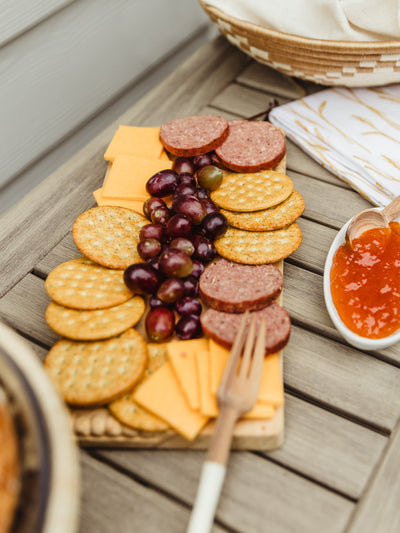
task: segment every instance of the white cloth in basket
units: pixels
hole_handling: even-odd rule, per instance
[[[400,39],[400,0],[264,0],[205,0],[206,4],[213,6],[233,17],[263,26],[268,29],[309,38],[345,41],[370,41],[395,40]]]
[[[270,120],[285,131],[286,135],[323,166],[341,178],[377,206],[384,206],[400,194],[400,84],[394,84],[378,88],[338,88],[328,89],[289,103],[273,109],[269,115]]]

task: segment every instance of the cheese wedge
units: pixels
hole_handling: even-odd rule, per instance
[[[93,194],[98,206],[103,206],[107,205],[125,207],[133,210],[143,215],[143,201],[139,201],[118,199],[103,198],[103,189],[101,188],[94,191]]]
[[[214,341],[215,340],[210,339],[209,343],[210,359],[210,388],[212,393],[216,394],[224,371],[227,362],[229,357],[230,351]]]
[[[200,398],[198,374],[196,364],[196,351],[208,351],[208,339],[194,339],[192,340],[170,342],[167,346],[168,358],[171,363],[173,370],[185,396],[191,408],[197,410],[200,408]]]
[[[165,151],[159,137],[160,131],[160,127],[138,127],[121,125],[115,133],[104,155],[105,160],[113,162],[118,155],[136,155],[148,158],[157,159],[162,158],[168,161],[168,156]]]
[[[278,407],[284,403],[284,391],[280,359],[278,354],[271,354],[266,356],[264,360],[258,401],[262,403],[266,403]]]
[[[210,353],[208,349],[203,350],[198,350],[195,355],[198,376],[200,396],[200,410],[202,414],[211,417],[216,417],[218,414],[218,408],[216,398],[216,394],[211,391],[210,380]]]
[[[115,158],[103,188],[103,198],[145,201],[149,196],[146,190],[146,183],[154,174],[162,170],[171,168],[173,162],[156,159],[149,159],[139,156],[134,156],[120,155]]]
[[[137,386],[133,394],[134,401],[149,411],[163,420],[184,437],[189,440],[193,440],[207,423],[209,418],[190,408],[173,371],[171,363],[168,361],[157,370],[143,383]]]

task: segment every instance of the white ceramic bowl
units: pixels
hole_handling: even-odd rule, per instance
[[[332,299],[330,281],[330,274],[334,255],[336,251],[345,241],[346,230],[351,220],[350,219],[337,234],[331,246],[326,259],[324,271],[324,296],[327,309],[332,321],[340,333],[349,344],[359,349],[367,351],[374,351],[383,349],[400,341],[400,329],[391,335],[380,339],[371,339],[360,336],[348,329],[339,316]],[[400,223],[400,217],[395,220]],[[381,208],[376,209],[381,211]]]
[[[9,399],[10,405],[14,413],[19,438],[22,473],[22,483],[17,514],[18,531],[31,531],[37,533],[74,533],[78,528],[80,492],[79,458],[78,451],[71,428],[68,413],[66,409],[38,358],[27,342],[9,327],[0,322],[0,382]]]

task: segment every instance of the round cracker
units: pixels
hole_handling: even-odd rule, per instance
[[[62,336],[71,339],[85,341],[105,339],[120,334],[136,324],[143,315],[145,308],[144,300],[139,295],[134,297],[119,305],[99,310],[77,310],[65,307],[53,302],[50,303],[45,314],[45,318],[50,328]]]
[[[148,223],[147,219],[138,213],[127,208],[114,206],[98,206],[84,212],[75,220],[72,230],[72,234],[75,244],[82,253],[93,261],[108,268],[123,269],[134,263],[143,261],[136,248],[139,242],[139,232],[142,226]]]
[[[97,264],[86,258],[77,258],[58,265],[55,269],[50,272],[46,280],[45,285],[46,290],[51,299],[60,305],[77,309],[101,309],[114,306],[123,303],[132,297],[132,293],[125,284],[123,278],[123,271],[105,268]]]
[[[289,197],[293,190],[293,181],[285,174],[270,170],[266,170],[254,173],[232,173],[225,175],[219,188],[210,193],[211,199],[220,207],[229,210],[244,212],[248,212],[257,211],[268,208],[282,202]]]
[[[252,265],[275,262],[285,258],[295,251],[300,246],[302,239],[302,234],[300,229],[296,222],[284,228],[272,231],[252,232],[229,227],[225,234],[214,242],[217,251],[221,256],[236,262]]]
[[[123,397],[114,401],[108,405],[112,414],[122,423],[135,429],[154,432],[167,430],[169,425],[134,402],[132,394],[128,394]],[[148,351],[148,363],[144,375],[140,381],[141,383],[145,380],[161,366],[167,361],[167,354],[166,343],[156,344],[158,343],[150,343],[147,345]]]
[[[52,379],[65,401],[71,405],[80,406],[89,406],[102,405],[107,403],[131,390],[143,375],[147,362],[147,350],[146,343],[142,336],[134,329],[130,329],[120,335],[107,340],[91,342],[82,342],[64,339],[57,342],[46,356],[44,365]]]
[[[282,228],[290,224],[300,217],[304,210],[304,199],[295,189],[290,196],[285,200],[277,205],[263,210],[251,212],[247,212],[229,211],[221,208],[221,213],[225,215],[229,225],[239,229],[250,231],[268,231]]]

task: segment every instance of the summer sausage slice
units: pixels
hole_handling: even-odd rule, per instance
[[[287,344],[290,334],[290,318],[286,310],[275,302],[260,310],[249,313],[250,319],[255,313],[257,317],[256,326],[262,317],[265,317],[266,325],[266,354],[276,352],[280,350]],[[236,337],[243,315],[239,313],[226,313],[210,308],[201,315],[201,323],[204,333],[217,342],[230,350]]]
[[[251,173],[274,168],[281,161],[286,152],[286,145],[285,138],[280,129],[270,123],[257,121],[236,120],[229,122],[229,133],[226,140],[215,150],[218,156],[226,167],[234,171]]]
[[[283,288],[283,276],[279,269],[272,264],[254,265],[239,264],[225,259],[221,259],[208,266],[200,278],[199,285],[201,297],[206,304],[217,310],[232,313],[238,313],[248,310],[256,310],[264,307],[273,300],[277,298]]]
[[[180,156],[196,156],[214,150],[221,145],[228,135],[229,127],[228,121],[225,118],[218,115],[205,115],[203,116],[191,116],[172,120],[163,124],[160,130],[160,140],[166,150],[175,155]]]

